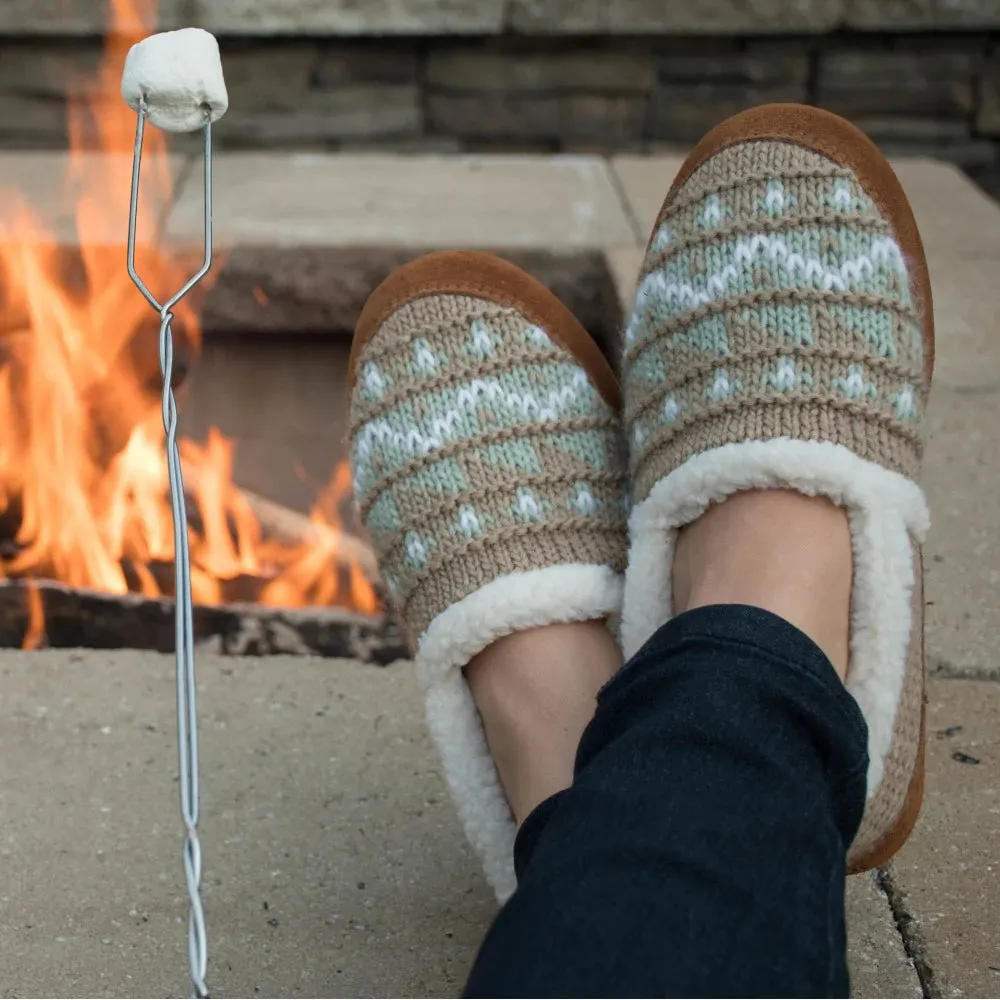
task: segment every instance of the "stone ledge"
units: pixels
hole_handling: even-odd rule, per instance
[[[90,191],[104,187],[116,192],[103,211],[96,226],[88,234],[88,242],[103,246],[116,246],[125,243],[128,230],[129,196],[132,161],[131,154],[85,154],[71,167],[69,157],[63,152],[27,151],[0,153],[0,230],[16,231],[18,213],[25,207],[43,230],[46,237],[63,246],[74,246],[79,242],[74,205],[81,186]],[[148,166],[144,174],[142,211],[138,221],[138,240],[146,243],[155,235],[150,227],[169,207],[172,191],[154,189],[152,173]],[[170,157],[168,167],[172,185],[178,185],[186,167],[186,158],[174,155]]]
[[[700,0],[696,3],[673,2],[665,3],[661,0],[512,0],[509,18],[510,29],[527,34],[643,34],[649,32],[668,34],[713,34],[727,36],[734,34],[783,33],[809,34],[826,32],[842,24],[844,9],[843,0]]]
[[[108,28],[112,6],[111,0],[4,0],[0,5],[0,35],[101,35]],[[159,31],[179,27],[184,23],[184,0],[158,0],[156,26]],[[122,16],[118,28],[127,32],[141,31],[146,25],[130,16]]]
[[[337,35],[341,36],[424,35],[496,35],[508,30],[524,34],[639,34],[649,32],[669,34],[822,33],[842,25],[845,0],[700,0],[699,4],[665,3],[660,0],[510,0],[323,0],[160,0],[159,29],[192,23],[222,35]],[[110,0],[68,5],[65,0],[7,0],[0,8],[0,34],[97,34],[107,27]]]
[[[596,156],[429,156],[220,154],[216,159],[214,221],[219,246],[439,246],[566,250],[591,249],[633,243],[634,235],[604,159]],[[202,225],[201,190],[194,177],[182,188],[166,229],[176,242],[198,242]]]
[[[993,0],[845,0],[845,26],[865,30],[903,31],[916,30],[940,31],[945,30],[987,29],[1000,27],[1000,5]]]
[[[364,304],[373,289],[395,269],[424,252],[448,247],[403,248],[399,247],[298,247],[238,246],[223,256],[213,285],[205,297],[202,318],[206,338],[222,336],[244,337],[258,335],[285,338],[319,333],[349,341]],[[495,247],[497,251],[548,286],[608,351],[617,334],[620,312],[614,279],[603,254],[593,251],[553,253],[544,250],[520,251]]]
[[[505,0],[297,0],[293,4],[287,0],[196,0],[196,23],[214,33],[240,35],[410,35],[497,34],[503,29]]]
[[[816,35],[844,28],[866,31],[990,30],[1000,28],[1000,5],[991,0],[699,0],[698,4],[658,0],[159,0],[158,29],[194,24],[225,36],[359,36],[498,35],[508,31],[524,35],[711,35],[728,38],[735,34]],[[111,8],[110,0],[6,0],[0,7],[0,35],[97,35],[106,29]],[[124,30],[135,30],[136,24],[122,23]]]

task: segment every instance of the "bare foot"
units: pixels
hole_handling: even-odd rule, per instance
[[[702,516],[679,532],[673,567],[674,613],[714,604],[741,604],[759,607],[781,616],[813,639],[827,655],[842,680],[846,677],[849,655],[850,605],[853,560],[847,512],[821,497],[808,497],[790,490],[761,490],[738,493],[709,508]]]
[[[544,799],[570,786],[577,747],[585,727],[594,715],[597,693],[621,665],[621,652],[602,621],[549,625],[516,633],[498,640],[473,659],[464,672],[483,722],[486,738],[510,807],[519,824]]]

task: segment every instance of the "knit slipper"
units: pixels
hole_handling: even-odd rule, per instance
[[[428,722],[466,833],[501,901],[514,890],[513,849],[515,829],[462,668],[498,637],[545,624],[619,617],[626,550],[625,449],[620,434],[618,381],[596,343],[572,315],[544,286],[513,265],[485,253],[457,252],[428,255],[397,270],[371,295],[358,321],[350,359],[350,450],[356,501],[375,548],[393,609],[415,652],[417,672],[425,697]]]
[[[797,105],[769,105],[738,114],[711,131],[690,154],[667,195],[648,246],[623,350],[623,384],[634,506],[630,521],[631,545],[623,614],[623,644],[629,657],[671,613],[671,568],[676,530],[699,517],[709,504],[745,489],[783,487],[830,498],[849,513],[854,559],[849,672],[845,683],[868,720],[870,757],[867,806],[847,863],[853,872],[884,864],[899,849],[916,822],[923,796],[924,748],[923,568],[920,546],[929,524],[927,504],[917,483],[922,453],[921,428],[934,364],[933,310],[927,267],[915,220],[898,180],[878,149],[856,128],[831,113]]]

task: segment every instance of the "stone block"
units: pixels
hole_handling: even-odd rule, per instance
[[[653,58],[648,51],[592,51],[525,53],[465,47],[434,48],[428,55],[425,76],[428,86],[459,91],[540,92],[575,91],[611,93],[645,91],[656,81]]]
[[[358,84],[320,91],[308,91],[294,108],[267,107],[247,109],[234,107],[216,127],[219,144],[230,147],[267,147],[285,145],[307,147],[326,147],[347,139],[411,136],[421,133],[423,117],[420,93],[415,85],[370,85]]]
[[[912,41],[894,51],[876,48],[832,49],[821,54],[817,80],[817,103],[846,117],[905,115],[933,117],[970,117],[974,110],[974,78],[983,58],[980,45],[957,43],[950,47],[922,45]]]
[[[845,0],[845,21],[848,27],[869,30],[962,30],[1000,28],[1000,5],[994,0]]]
[[[512,0],[509,16],[510,26],[517,31],[542,34],[595,33],[634,34],[653,32],[680,34],[717,34],[727,37],[737,33],[752,34],[772,32],[821,33],[838,26],[843,16],[843,0],[700,0],[696,3],[668,2],[661,0]]]
[[[806,101],[808,92],[809,60],[801,46],[776,42],[750,42],[745,51],[738,50],[731,43],[714,41],[710,44],[673,46],[658,57],[659,82],[651,97],[646,136],[654,142],[684,142],[696,140],[709,128],[730,115],[750,106],[771,101]]]
[[[997,145],[988,139],[972,137],[967,122],[954,119],[924,119],[909,117],[891,118],[854,118],[853,122],[875,142],[886,156],[894,158],[932,157],[970,168],[988,167],[997,161]]]
[[[980,82],[980,94],[976,122],[979,133],[1000,138],[1000,46],[994,46],[986,63],[984,72]]]
[[[509,27],[515,31],[531,34],[563,34],[603,32],[608,30],[605,0],[512,0],[507,14]]]
[[[312,76],[318,59],[318,48],[309,44],[280,44],[263,47],[225,39],[220,43],[231,110],[216,127],[221,131],[233,115],[282,110],[293,111],[302,105],[310,89]]]
[[[0,93],[28,96],[50,100],[64,101],[68,91],[72,85],[78,92],[81,85],[92,87],[102,53],[100,42],[81,40],[69,44],[32,39],[0,44]]]
[[[488,92],[473,94],[433,92],[426,96],[426,127],[429,133],[453,135],[469,139],[548,140],[557,148],[575,148],[581,143],[592,144],[593,148],[612,148],[641,139],[646,112],[645,96],[590,94],[511,94]]]
[[[17,93],[0,93],[0,145],[8,149],[62,149],[68,145],[67,111],[64,103]]]
[[[366,137],[346,138],[337,143],[334,148],[339,152],[350,153],[377,153],[411,155],[458,155],[466,151],[466,147],[458,137],[417,135],[409,137]]]
[[[101,92],[101,82],[96,73],[102,54],[100,42],[85,40],[69,42],[37,39],[10,41],[0,47],[0,144],[13,148],[64,148],[68,143],[69,103],[66,98],[69,91],[99,106],[109,105],[108,114],[119,114],[124,110],[117,81],[105,92]],[[87,115],[79,122],[78,138],[87,146],[93,145],[96,137],[93,116]]]
[[[647,127],[647,136],[653,141],[684,142],[696,141],[710,128],[732,115],[749,107],[773,101],[787,101],[802,102],[806,100],[806,83],[791,83],[761,87],[738,82],[708,81],[700,83],[664,81],[659,84],[651,96]]]
[[[374,35],[489,34],[500,32],[506,0],[298,0],[293,4],[285,0],[195,0],[198,24],[213,32],[238,35]]]
[[[82,34],[93,35],[103,34],[112,24],[119,30],[128,33],[176,28],[182,25],[184,0],[159,0],[155,4],[147,0],[141,0],[131,5],[113,4],[111,0],[5,0],[0,6],[0,34],[9,36],[39,34],[66,35]],[[113,7],[123,8],[112,21]]]
[[[660,54],[657,64],[660,79],[679,82],[700,83],[708,80],[742,84],[757,88],[772,86],[786,89],[790,84],[805,89],[809,74],[809,56],[801,44],[791,43],[750,41],[746,49],[741,50],[724,42],[716,43],[699,51],[692,51],[693,45],[682,45]]]
[[[313,86],[322,89],[346,84],[369,83],[417,83],[420,70],[418,55],[416,49],[408,43],[397,44],[378,42],[374,44],[359,40],[348,44],[323,44],[320,49],[318,60],[313,71]]]

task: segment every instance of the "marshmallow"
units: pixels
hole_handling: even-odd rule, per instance
[[[207,112],[213,122],[222,117],[228,108],[228,98],[217,40],[211,33],[197,28],[188,28],[153,35],[134,45],[127,55],[122,80],[122,95],[130,107],[138,112],[141,101],[145,100],[148,121],[167,132],[192,132],[204,127]]]

